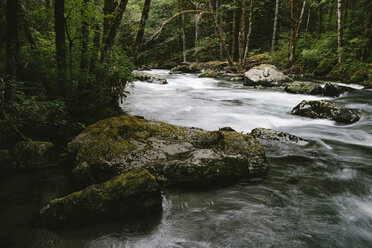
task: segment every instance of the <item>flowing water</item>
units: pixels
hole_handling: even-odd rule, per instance
[[[7,237],[3,242],[10,247],[103,247],[111,248],[122,247],[372,247],[372,92],[357,85],[353,86],[358,89],[333,100],[344,106],[361,110],[364,115],[360,121],[351,125],[340,125],[328,120],[314,120],[290,115],[291,109],[303,100],[330,99],[325,97],[287,94],[281,89],[254,89],[242,86],[242,82],[201,78],[194,75],[169,75],[167,70],[154,70],[149,72],[164,76],[168,79],[169,85],[157,85],[135,81],[130,95],[122,107],[127,113],[183,126],[192,126],[212,130],[228,126],[240,132],[249,133],[254,127],[264,127],[288,132],[313,141],[309,145],[303,146],[274,142],[263,142],[270,167],[269,173],[265,178],[245,181],[230,186],[199,191],[165,190],[163,194],[163,213],[143,220],[108,223],[86,227],[53,231],[27,228],[27,219],[40,207],[40,203],[52,198],[54,192],[50,183],[39,185],[43,190],[33,196],[18,196],[24,191],[16,190],[19,205],[14,209],[15,203],[0,204],[0,210],[15,214],[22,210],[28,212],[19,216],[3,235]],[[35,183],[30,183],[29,189],[36,188]],[[33,203],[27,203],[27,199],[33,199]]]

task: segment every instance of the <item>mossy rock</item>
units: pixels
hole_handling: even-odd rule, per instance
[[[56,165],[56,153],[55,149],[54,144],[50,142],[40,141],[23,141],[18,143],[13,147],[12,152],[14,156],[15,162],[17,168],[28,169],[35,169],[43,167],[53,166]]]
[[[256,54],[246,59],[245,68],[246,69],[250,69],[255,66],[269,62],[269,61],[271,57],[269,55],[265,54]]]
[[[323,92],[324,96],[337,97],[344,93],[349,91],[353,91],[353,89],[349,87],[339,85],[330,83],[326,83],[325,88],[324,86]]]
[[[350,124],[356,122],[360,120],[360,112],[354,109],[350,109],[341,107],[337,105],[332,102],[324,100],[316,101],[308,101],[304,100],[292,110],[291,114],[316,119],[329,119],[338,122],[346,124]]]
[[[251,135],[258,139],[262,140],[266,140],[284,142],[294,143],[301,144],[301,145],[308,144],[308,141],[306,140],[286,132],[282,132],[271,129],[263,128],[256,128],[252,130]]]
[[[200,76],[197,77],[202,78],[208,77],[212,78],[216,77],[222,74],[220,74],[220,73],[216,71],[212,71],[208,70],[209,71],[205,71],[198,75]]]
[[[103,120],[87,128],[68,145],[69,152],[76,156],[76,164],[73,172],[80,182],[87,184],[103,181],[111,177],[136,168],[141,168],[145,166],[153,173],[151,165],[164,164],[170,164],[177,165],[182,164],[188,168],[207,166],[214,163],[221,163],[225,166],[234,166],[223,162],[234,160],[245,164],[246,172],[234,179],[263,175],[267,170],[267,164],[264,150],[254,137],[230,131],[205,131],[201,129],[175,126],[161,122],[147,120],[131,116],[122,116]],[[212,182],[206,174],[194,175],[192,169],[188,170],[190,175],[175,173],[168,174],[169,167],[165,166],[164,170],[157,167],[155,175],[159,181],[166,185],[180,184],[182,178],[175,178],[175,175],[198,178],[198,182],[204,178],[206,183]],[[213,155],[207,159],[195,155],[205,152]],[[225,178],[222,174],[214,178]],[[178,166],[172,169],[177,170]]]
[[[323,89],[319,84],[310,82],[294,82],[294,83],[287,85],[284,90],[289,93],[296,94],[316,95],[318,95],[322,94],[323,90]]]
[[[164,78],[157,75],[152,74],[144,72],[133,72],[133,75],[136,80],[142,81],[150,83],[159,84],[163,85],[164,84],[168,84],[167,80]]]
[[[64,197],[53,200],[40,210],[39,214],[33,221],[34,226],[38,226],[54,228],[59,227],[78,226],[105,221],[131,218],[160,212],[162,208],[162,199],[159,185],[153,176],[145,169],[139,169],[117,176],[106,182],[99,184],[93,185]]]

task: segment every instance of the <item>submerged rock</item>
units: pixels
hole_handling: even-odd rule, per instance
[[[51,228],[83,225],[91,223],[128,218],[159,212],[162,208],[162,199],[159,185],[151,174],[146,169],[137,169],[113,178],[107,182],[90,186],[82,190],[58,199],[54,199],[41,209],[37,217],[32,221],[35,226],[51,227]]]
[[[166,185],[177,185],[186,186],[199,183],[204,184],[213,183],[217,181],[232,180],[255,176],[262,176],[268,169],[264,149],[252,135],[246,135],[231,131],[205,131],[201,129],[181,127],[159,122],[142,119],[131,116],[121,116],[100,121],[86,129],[68,145],[69,152],[76,155],[76,165],[73,172],[76,177],[88,183],[103,181],[111,177],[136,168],[145,167],[153,173],[160,182]]]
[[[152,74],[144,72],[133,72],[133,76],[138,80],[156,84],[168,84],[167,80],[164,78],[157,75]]]
[[[54,147],[53,143],[49,142],[41,141],[23,141],[16,144],[12,150],[13,155],[14,155],[17,167],[29,169],[38,168],[46,166],[54,165],[56,156]]]
[[[293,81],[293,80],[286,76],[281,72],[277,70],[277,69],[274,65],[267,64],[263,64],[254,67],[248,71],[244,73],[244,85],[247,86],[252,86],[261,85],[270,87],[283,85],[283,83]]]
[[[197,64],[183,64],[172,68],[170,72],[171,74],[188,73],[199,73],[201,70],[198,66]]]
[[[349,87],[339,85],[330,83],[326,83],[324,87],[323,92],[324,96],[337,97],[344,93],[348,91],[352,91],[353,89]]]
[[[359,111],[352,109],[340,107],[332,102],[324,100],[316,101],[308,101],[304,100],[298,105],[290,112],[294,115],[298,115],[310,118],[319,119],[328,119],[336,121],[341,123],[350,124],[359,121],[360,117]]]
[[[310,82],[294,82],[294,83],[287,85],[284,90],[289,93],[296,94],[319,95],[322,94],[323,90],[323,89],[319,84]]]
[[[256,128],[252,130],[251,135],[258,139],[267,140],[296,143],[302,144],[306,144],[309,142],[308,141],[299,137],[298,137],[286,132],[282,132],[270,129],[262,128]]]

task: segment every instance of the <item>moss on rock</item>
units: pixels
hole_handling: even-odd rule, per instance
[[[296,94],[318,95],[322,94],[323,90],[323,89],[319,84],[310,82],[297,82],[290,84],[285,87],[285,91],[289,93]]]

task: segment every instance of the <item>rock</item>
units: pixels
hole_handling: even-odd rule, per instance
[[[323,92],[324,96],[337,97],[344,93],[348,91],[352,91],[353,89],[349,87],[339,85],[330,83],[326,83],[323,89]]]
[[[209,70],[207,71],[203,70],[201,74],[200,73],[198,77],[202,78],[209,77],[213,78],[219,76],[220,74],[218,72]]]
[[[206,131],[196,128],[181,127],[159,122],[142,119],[131,116],[122,116],[103,120],[87,128],[67,146],[70,153],[76,155],[76,163],[73,173],[79,180],[88,183],[104,181],[111,177],[136,168],[146,167],[162,183],[166,185],[203,183],[207,184],[230,179],[238,179],[263,175],[267,170],[267,164],[264,149],[254,137],[230,131]],[[194,183],[183,178],[195,178]],[[227,168],[232,171],[237,170],[233,176]],[[210,176],[207,171],[214,172]]]
[[[230,81],[239,81],[243,80],[244,75],[243,74],[235,73],[224,73],[222,76],[230,79]]]
[[[282,132],[270,129],[262,128],[256,128],[252,130],[251,135],[258,139],[276,141],[285,142],[296,143],[304,145],[308,143],[308,141],[299,137],[293,135],[285,132]]]
[[[147,65],[143,65],[137,68],[139,69],[136,70],[141,71],[150,71],[151,69],[152,68]]]
[[[257,66],[261,64],[265,64],[265,63],[269,62],[270,58],[270,56],[265,54],[256,54],[258,55],[254,55],[246,59],[245,67],[246,69],[250,69],[255,66]]]
[[[152,74],[144,72],[133,72],[133,76],[138,80],[156,84],[168,84],[167,80],[164,78],[157,75]]]
[[[179,65],[171,69],[170,73],[172,74],[187,73],[199,73],[201,71],[199,67],[195,64],[181,64],[183,65]]]
[[[162,199],[159,185],[151,174],[145,169],[137,169],[113,178],[106,182],[99,184],[93,185],[79,191],[58,199],[54,199],[41,209],[37,217],[32,221],[35,226],[49,227],[52,228],[61,227],[76,226],[105,221],[132,218],[135,216],[142,216],[148,214],[160,212],[162,208]]]
[[[359,121],[360,117],[359,111],[352,109],[344,108],[337,105],[332,102],[324,100],[316,101],[308,101],[304,100],[298,105],[290,112],[294,115],[298,115],[310,118],[319,119],[328,119],[333,120],[337,122],[349,124]]]
[[[17,167],[23,168],[30,169],[38,168],[48,166],[55,165],[56,161],[55,151],[53,143],[49,142],[41,141],[24,141],[20,142],[14,146],[12,152],[14,155],[16,161]]]
[[[247,86],[252,86],[261,85],[270,87],[283,85],[283,83],[293,81],[289,77],[285,76],[282,72],[278,71],[276,67],[274,65],[266,64],[261,64],[261,65],[254,67],[248,71],[244,73],[244,85]]]
[[[319,84],[310,82],[294,82],[294,83],[287,85],[284,90],[289,93],[295,94],[299,94],[316,95],[322,94],[323,90],[323,89]]]

